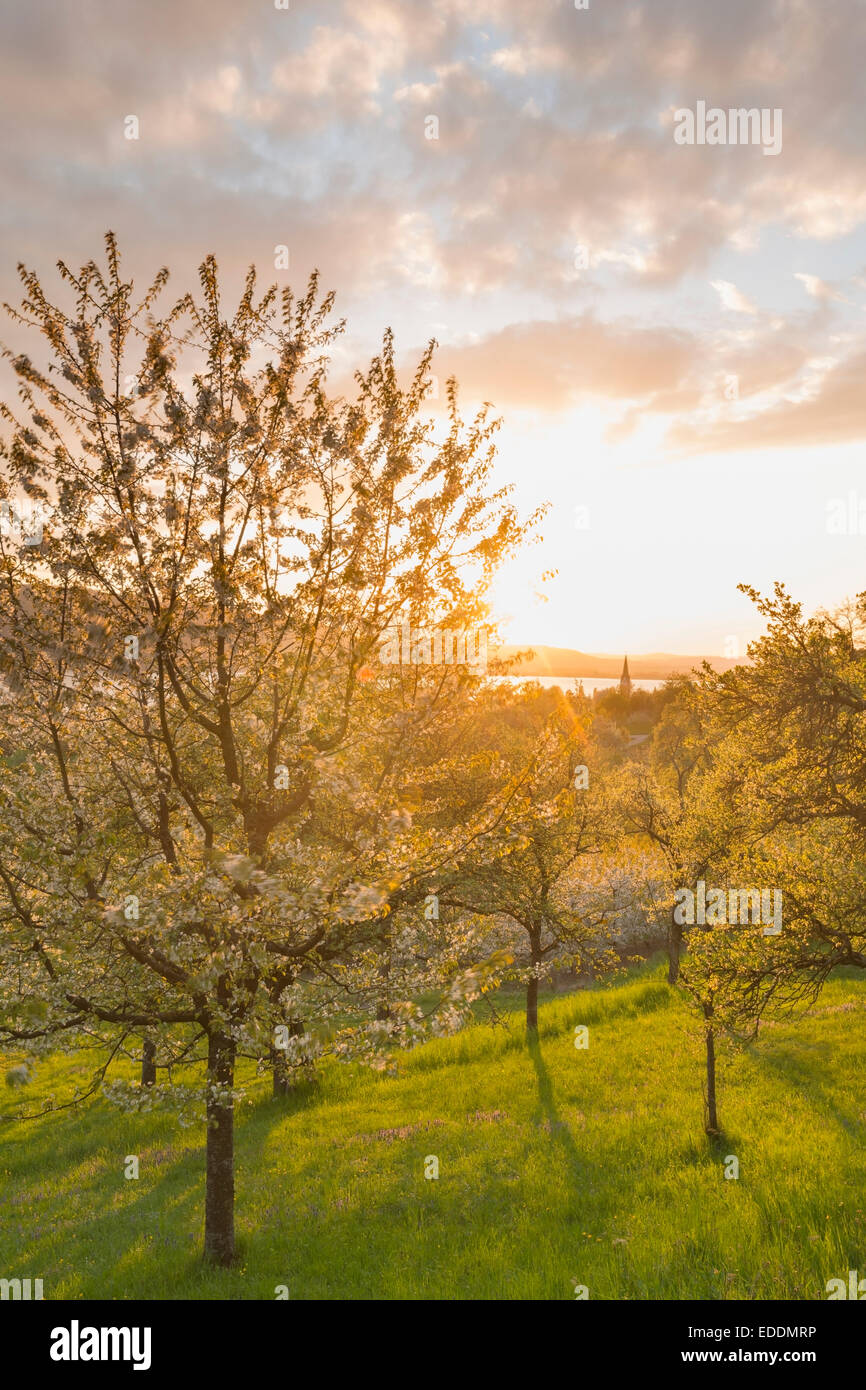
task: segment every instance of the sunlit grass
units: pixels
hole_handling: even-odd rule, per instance
[[[201,1263],[204,1179],[204,1125],[183,1129],[173,1114],[125,1115],[94,1099],[78,1110],[0,1125],[0,1276],[43,1278],[46,1298],[272,1299],[282,1283],[294,1299],[571,1299],[575,1281],[601,1299],[826,1298],[826,1280],[866,1268],[864,1028],[866,984],[853,978],[832,980],[809,1017],[768,1027],[750,1050],[724,1058],[719,1082],[723,1140],[712,1146],[702,1133],[700,1038],[680,997],[653,967],[612,988],[579,991],[542,1004],[539,1046],[526,1048],[517,999],[506,1000],[503,1026],[479,1025],[401,1056],[397,1078],[325,1064],[318,1083],[285,1102],[270,1099],[267,1078],[253,1078],[237,1119],[237,1224],[241,1260],[232,1272],[209,1271]],[[61,1101],[89,1076],[81,1060],[42,1063],[31,1086],[2,1096],[4,1113],[37,1108],[45,1095]],[[140,1180],[124,1179],[124,1159],[139,1155]],[[589,1025],[589,1049],[574,1048],[576,1024]],[[424,1180],[424,1159],[438,1156],[440,1179]],[[724,1179],[726,1156],[739,1158],[739,1180]]]

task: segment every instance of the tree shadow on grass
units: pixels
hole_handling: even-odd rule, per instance
[[[850,1136],[859,1137],[862,1132],[862,1124],[857,1113],[846,1114],[841,1108],[825,1081],[826,1070],[822,1070],[822,1062],[834,1058],[833,1042],[810,1043],[808,1057],[796,1043],[774,1042],[769,1048],[765,1040],[762,1046],[756,1046],[751,1051],[752,1058],[763,1067],[779,1075],[783,1079],[787,1089],[793,1088]]]
[[[15,1173],[4,1203],[8,1220],[19,1206],[15,1262],[27,1274],[47,1275],[46,1297],[68,1271],[77,1271],[79,1292],[70,1297],[172,1296],[142,1292],[142,1273],[152,1266],[154,1286],[208,1272],[202,1260],[206,1171],[206,1132],[202,1121],[191,1144],[157,1112],[123,1117],[122,1129],[114,1112],[99,1102],[85,1110],[40,1118],[27,1133],[28,1164]],[[311,1085],[286,1098],[264,1100],[236,1109],[236,1213],[238,1254],[242,1259],[248,1235],[244,1227],[244,1190],[246,1178],[262,1166],[264,1149],[275,1126],[315,1102]],[[125,1179],[124,1172],[128,1154],[140,1158],[143,1184]],[[69,1168],[80,1166],[84,1169],[70,1182]],[[22,1200],[31,1186],[39,1200]],[[16,1193],[16,1178],[27,1187]],[[123,1293],[126,1280],[135,1292]]]
[[[575,1178],[588,1179],[593,1167],[579,1151],[567,1123],[562,1119],[557,1106],[552,1080],[543,1056],[538,1036],[530,1033],[525,1044],[536,1074],[540,1108],[551,1137],[559,1146]]]

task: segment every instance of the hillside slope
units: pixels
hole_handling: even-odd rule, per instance
[[[481,1025],[403,1056],[396,1079],[326,1065],[319,1085],[289,1103],[270,1100],[262,1077],[237,1115],[237,1220],[243,1260],[229,1273],[206,1272],[199,1263],[203,1193],[203,1128],[182,1129],[169,1114],[123,1115],[99,1101],[37,1120],[0,1123],[0,1273],[43,1278],[46,1298],[273,1299],[276,1285],[288,1285],[292,1299],[572,1299],[574,1282],[588,1287],[590,1299],[826,1299],[826,1280],[866,1266],[864,1034],[866,989],[860,980],[832,980],[808,1018],[766,1028],[756,1046],[722,1063],[721,1116],[727,1135],[714,1150],[701,1133],[700,1043],[680,997],[653,968],[617,986],[558,997],[542,1007],[540,1045],[528,1051],[516,1012],[504,1029]],[[89,1070],[65,1060],[41,1064],[33,1085],[2,1097],[4,1114],[53,1094],[60,1103]],[[124,1180],[124,1159],[140,1156],[140,1180]],[[589,1025],[589,1049],[576,1050],[572,1030]],[[724,1179],[725,1156],[739,1158],[739,1180]],[[439,1180],[424,1180],[425,1157],[439,1159]]]

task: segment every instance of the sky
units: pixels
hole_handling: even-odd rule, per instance
[[[23,260],[49,282],[58,256],[77,266],[100,253],[105,230],[117,232],[127,267],[142,280],[167,263],[178,292],[210,250],[233,282],[254,262],[266,279],[302,287],[314,266],[350,324],[333,369],[344,380],[371,356],[388,324],[407,370],[432,336],[439,382],[456,373],[466,417],[487,400],[501,419],[497,474],[524,515],[550,504],[537,539],[501,573],[494,595],[506,638],[596,651],[739,655],[762,628],[739,582],[765,591],[781,580],[808,611],[836,605],[863,589],[866,542],[866,105],[863,94],[866,10],[862,0],[725,0],[587,0],[375,0],[352,3],[268,0],[75,0],[3,0],[0,87],[3,129],[0,217],[0,300],[20,300],[15,264]],[[679,144],[676,113],[700,104],[774,112],[782,148],[767,155],[761,143]],[[278,246],[288,247],[289,269],[274,268]]]

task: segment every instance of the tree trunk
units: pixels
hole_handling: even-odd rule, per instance
[[[289,1071],[287,1063],[285,1050],[277,1047],[271,1047],[270,1058],[272,1066],[272,1078],[273,1082],[272,1093],[274,1097],[284,1097],[290,1093]]]
[[[155,1084],[157,1079],[156,1058],[156,1045],[150,1037],[145,1037],[143,1041],[141,1072],[141,1086],[151,1086]]]
[[[527,987],[526,1010],[526,1027],[527,1033],[538,1033],[538,978],[532,977],[529,981]]]
[[[290,1094],[293,1088],[293,1082],[290,1069],[287,1062],[286,1049],[273,1047],[271,1051],[271,1058],[273,1077],[273,1097],[284,1097]],[[289,1036],[294,1037],[302,1036],[304,1032],[304,1025],[302,1020],[296,1019],[290,1019],[287,1024]],[[307,1072],[306,1065],[302,1071],[306,1078]]]
[[[527,985],[526,1010],[526,1028],[527,1034],[538,1034],[538,990],[539,984],[537,974],[533,973]],[[531,964],[535,972],[541,961],[541,938],[540,931],[530,930],[530,952]]]
[[[234,1206],[233,1099],[213,1094],[215,1088],[222,1092],[233,1088],[236,1050],[234,1039],[217,1032],[209,1035],[208,1053],[207,1145],[204,1255],[206,1260],[221,1267],[230,1267],[235,1255],[234,1232]]]
[[[669,960],[668,975],[668,984],[675,984],[678,978],[680,967],[680,957],[683,939],[683,926],[675,922],[672,912],[668,933],[668,956]]]
[[[391,971],[391,942],[390,935],[387,939],[387,954],[380,964],[378,973],[386,988],[388,984]],[[377,1021],[386,1021],[392,1016],[389,1001],[385,998],[378,1003],[375,1016]]]
[[[718,1122],[716,1090],[716,1066],[714,1032],[712,1021],[713,1012],[712,1005],[704,1005],[706,1054],[706,1116],[705,1129],[708,1135],[715,1136],[720,1133]]]

